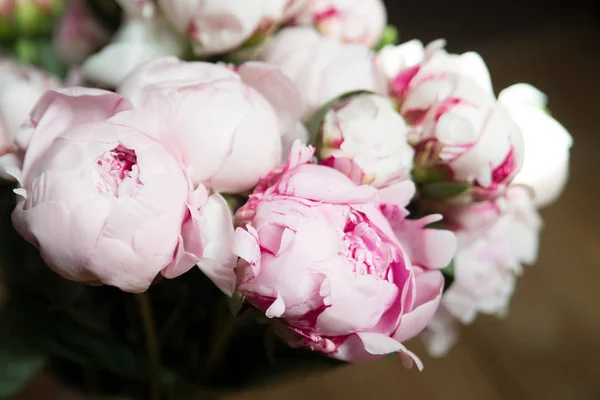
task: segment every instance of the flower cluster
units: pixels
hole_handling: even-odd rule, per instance
[[[0,59],[0,177],[18,182],[18,201],[12,217],[17,232],[38,248],[48,267],[67,279],[88,284],[113,286],[127,292],[144,292],[164,278],[178,278],[196,266],[226,295],[238,297],[273,321],[277,334],[291,346],[308,348],[339,360],[362,361],[397,352],[408,364],[422,364],[402,343],[421,334],[433,354],[443,354],[456,339],[456,324],[472,322],[478,313],[504,314],[523,265],[535,263],[541,220],[536,208],[552,203],[567,181],[571,136],[545,109],[547,101],[543,93],[526,84],[513,85],[495,96],[487,66],[477,53],[451,54],[441,40],[425,46],[417,40],[394,46],[386,33],[386,14],[381,0],[348,0],[121,0],[122,24],[111,38],[82,1],[72,0],[55,35],[54,44],[79,77],[62,82],[28,66]]]

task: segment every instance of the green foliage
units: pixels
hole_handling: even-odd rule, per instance
[[[445,292],[452,284],[454,282],[455,276],[455,265],[454,258],[447,267],[442,270],[443,278],[444,276],[444,287],[443,291]]]
[[[60,78],[65,78],[68,70],[67,66],[54,49],[50,39],[32,39],[20,38],[12,44],[11,50],[13,54],[14,58],[24,63],[35,65]]]
[[[6,305],[0,312],[0,398],[8,397],[18,393],[46,364],[49,359],[40,344],[42,332],[35,319],[29,318],[29,310],[21,308],[19,304],[12,302]]]

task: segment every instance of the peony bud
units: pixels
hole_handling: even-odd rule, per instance
[[[296,18],[295,22],[300,25],[315,26],[320,33],[324,35],[336,37],[345,42],[362,44],[373,48],[379,41],[385,29],[387,17],[385,6],[382,0],[309,0],[308,4]]]
[[[569,150],[573,143],[573,139],[564,127],[548,114],[546,110],[547,99],[544,94],[532,86],[525,84],[516,84],[502,91],[499,96],[499,101],[506,106],[523,134],[525,149],[524,163],[522,168],[513,182],[526,185],[532,188],[535,194],[534,201],[539,208],[551,203],[560,195],[568,179],[569,161]]]
[[[361,183],[370,184],[376,187],[382,187],[396,181],[409,179],[412,167],[414,151],[408,143],[406,138],[408,129],[403,119],[394,108],[392,103],[386,98],[378,95],[368,94],[361,94],[352,97],[332,107],[326,114],[322,124],[319,145],[319,157],[326,164],[334,164],[334,159],[345,158],[350,159],[362,170]]]
[[[279,67],[295,84],[305,104],[305,117],[310,117],[316,110],[338,97],[353,91],[364,90],[380,94],[386,94],[386,86],[385,77],[374,61],[373,53],[364,45],[342,43],[339,39],[320,35],[313,29],[305,27],[284,28],[265,47],[260,56],[261,60]]]
[[[519,170],[523,162],[523,139],[519,128],[510,115],[507,109],[489,93],[475,82],[465,77],[453,76],[453,80],[447,77],[449,88],[447,95],[437,102],[433,103],[419,124],[413,126],[409,134],[409,141],[414,144],[416,151],[414,177],[415,181],[423,185],[423,191],[426,196],[442,200],[456,196],[470,188],[469,197],[481,200],[492,198],[502,194]]]
[[[237,49],[250,39],[253,43],[258,38],[263,38],[277,26],[285,17],[288,0],[246,0],[242,1],[232,0],[157,0],[164,15],[179,32],[188,36],[192,41],[196,53],[202,56],[221,54]]]

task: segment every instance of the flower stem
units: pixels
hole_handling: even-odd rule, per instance
[[[161,400],[161,371],[162,369],[161,364],[159,342],[150,300],[148,293],[141,293],[135,295],[144,331],[146,343],[148,362],[149,387],[151,400]]]

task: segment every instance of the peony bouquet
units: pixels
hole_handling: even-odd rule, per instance
[[[2,273],[8,296],[0,313],[0,395],[14,394],[43,368],[82,393],[125,394],[133,398],[184,398],[185,394],[212,396],[220,390],[254,385],[282,372],[376,359],[394,353],[406,367],[424,368],[418,356],[405,343],[420,336],[431,355],[444,355],[458,338],[459,325],[471,323],[479,314],[504,315],[523,266],[535,263],[542,220],[536,210],[552,202],[561,192],[568,176],[570,134],[548,113],[545,94],[527,84],[516,84],[495,95],[487,67],[478,53],[451,54],[442,39],[425,45],[416,39],[397,45],[398,33],[388,22],[381,0],[8,0],[0,3],[0,176],[2,180]]]

